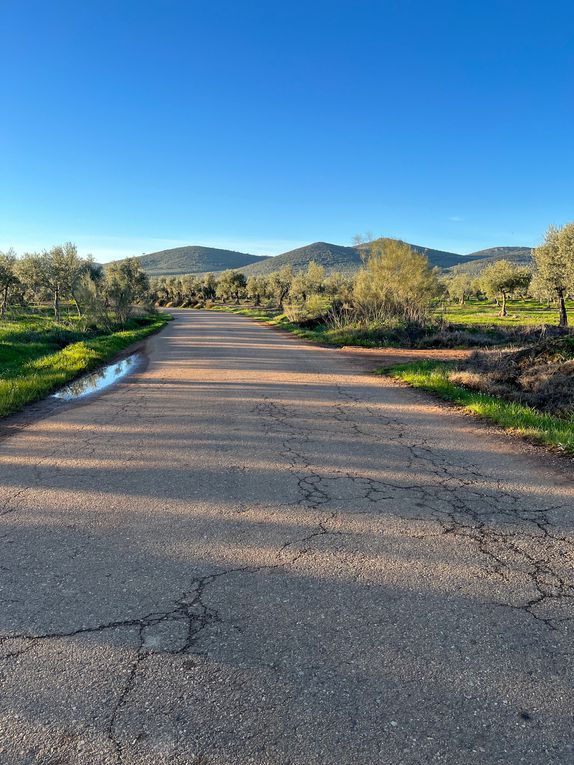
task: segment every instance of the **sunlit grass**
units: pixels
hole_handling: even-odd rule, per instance
[[[539,326],[545,324],[558,325],[558,307],[528,299],[518,301],[509,300],[507,306],[508,315],[504,317],[499,316],[499,309],[493,301],[469,300],[462,306],[449,303],[437,310],[435,315],[448,322],[459,324],[494,325],[503,326]],[[574,315],[574,302],[570,301],[567,306],[568,310]]]
[[[108,334],[87,333],[58,325],[52,320],[34,318],[0,323],[0,416],[17,411],[28,403],[39,400],[77,376],[102,364],[130,345],[158,330],[171,318],[165,313],[139,319],[126,329]]]
[[[449,374],[453,369],[453,363],[433,361],[420,361],[380,370],[379,374],[387,374],[414,387],[428,391],[456,404],[468,411],[515,433],[534,441],[555,447],[574,456],[574,420],[560,418],[540,412],[530,407],[486,394],[470,390],[450,381]]]
[[[517,343],[517,339],[511,336],[512,332],[520,332],[521,326],[541,326],[544,321],[515,321],[511,319],[505,324],[503,320],[495,322],[492,315],[493,305],[477,305],[480,310],[484,311],[483,320],[469,308],[469,321],[461,321],[454,325],[442,324],[438,320],[438,314],[428,327],[411,337],[408,331],[397,323],[350,324],[340,327],[330,326],[326,324],[316,326],[312,328],[300,326],[290,321],[285,314],[272,309],[242,305],[235,306],[216,304],[210,310],[223,311],[245,316],[288,331],[306,340],[338,347],[353,346],[372,348],[397,347],[416,348],[464,348]]]
[[[524,300],[509,300],[507,304],[508,315],[500,318],[498,306],[492,301],[468,300],[464,306],[448,303],[435,310],[434,315],[436,320],[453,324],[508,327],[558,325],[558,307],[530,299]],[[298,333],[299,330],[311,339],[318,339],[336,344],[346,344],[352,340],[367,344],[375,342],[372,337],[368,336],[371,331],[367,329],[360,333],[350,329],[338,329],[323,327],[312,330],[302,330],[287,320],[285,314],[261,307],[231,306],[214,305],[212,309],[232,312],[285,328]],[[567,301],[567,308],[574,322],[574,301]]]

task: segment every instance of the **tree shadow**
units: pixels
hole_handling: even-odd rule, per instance
[[[416,396],[347,369],[331,352],[295,361],[275,336],[258,327],[237,330],[236,341],[245,351],[200,344],[202,331],[226,333],[227,316],[214,320],[210,314],[197,329],[176,321],[145,372],[106,395],[33,424],[1,447],[1,502],[0,719],[6,763],[94,763],[252,765],[459,762],[566,763],[571,754],[571,693],[564,670],[571,655],[567,631],[571,610],[570,488],[524,473],[525,462],[513,456],[511,444],[475,430],[457,415],[441,419]]]

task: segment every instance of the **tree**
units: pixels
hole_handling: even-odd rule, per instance
[[[567,296],[574,291],[574,223],[570,223],[560,229],[550,225],[545,235],[544,243],[533,251],[536,268],[534,284],[537,294],[541,295],[545,294],[550,296],[558,302],[559,316],[559,326],[564,327],[568,326],[568,318],[565,301]]]
[[[290,290],[290,294],[293,299],[305,302],[309,296],[320,294],[323,290],[323,284],[325,277],[325,268],[314,261],[310,261],[306,271],[299,271],[292,279]]]
[[[268,287],[266,278],[262,276],[253,275],[248,277],[246,284],[246,292],[247,298],[251,300],[257,306],[261,305],[262,300],[268,295]]]
[[[561,257],[566,267],[568,287],[568,293],[571,297],[571,293],[574,292],[574,223],[564,225],[560,232],[559,243],[559,249]]]
[[[78,256],[75,245],[68,243],[62,249],[62,255],[67,265],[68,273],[68,280],[64,290],[68,291],[74,303],[79,317],[83,316],[80,297],[80,286],[87,275],[97,281],[101,275],[102,267],[95,263],[92,255],[82,258]]]
[[[335,270],[325,277],[322,287],[326,294],[343,302],[351,302],[353,290],[353,277],[348,274],[344,274]]]
[[[354,302],[359,316],[364,319],[379,320],[392,317],[411,322],[422,322],[428,314],[434,297],[438,294],[439,286],[438,278],[425,256],[414,251],[406,244],[396,240],[383,238],[371,243],[369,258],[356,276],[353,293]]]
[[[16,269],[16,256],[14,251],[11,249],[6,252],[0,252],[0,289],[2,297],[1,308],[1,317],[5,318],[10,292],[19,282]]]
[[[25,287],[25,295],[26,299],[41,300],[53,298],[52,294],[47,283],[45,263],[42,253],[25,253],[23,257],[17,262],[17,274],[20,280]],[[59,302],[55,302],[54,309],[56,314],[59,306]],[[59,312],[56,317],[59,319]]]
[[[168,290],[170,303],[176,306],[181,305],[182,300],[181,279],[175,276],[167,277],[166,286]]]
[[[269,286],[275,301],[278,308],[282,309],[292,284],[293,278],[294,277],[292,267],[288,265],[282,267],[280,270],[272,273],[269,278]]]
[[[108,266],[105,274],[104,291],[108,306],[112,309],[118,322],[123,326],[129,320],[135,303],[145,303],[149,298],[149,280],[142,268],[140,262],[137,258],[133,257],[124,260],[112,263]]]
[[[165,305],[168,301],[168,291],[166,283],[166,277],[162,276],[158,277],[152,277],[150,280],[150,291],[152,295],[153,301],[161,306]]]
[[[40,294],[43,292],[50,295],[52,300],[55,320],[59,323],[61,316],[60,311],[61,299],[70,298],[74,300],[79,314],[82,314],[74,295],[75,289],[86,271],[87,261],[79,257],[75,245],[69,242],[54,247],[48,252],[26,254],[17,266],[22,279],[31,289]]]
[[[235,271],[227,270],[222,273],[218,281],[216,291],[216,296],[225,302],[231,300],[238,303],[241,298],[245,296],[246,279],[243,273]]]
[[[105,279],[104,270],[102,266],[94,262],[90,259],[86,263],[85,271],[74,288],[74,297],[77,306],[81,306],[82,315],[91,323],[98,325],[104,325],[107,329],[111,329],[103,287]]]
[[[213,272],[205,274],[201,283],[201,291],[203,295],[204,300],[213,300],[216,295],[217,280]]]
[[[450,299],[458,301],[461,306],[465,304],[467,298],[473,294],[474,290],[474,281],[473,277],[463,271],[457,271],[455,270],[451,276],[445,280],[445,284],[448,295]]]
[[[480,276],[480,282],[487,297],[501,301],[499,315],[503,317],[507,316],[507,298],[514,293],[527,290],[533,274],[527,269],[518,267],[506,260],[499,260],[484,269]]]
[[[200,283],[197,277],[191,274],[183,275],[180,280],[181,284],[181,290],[184,306],[188,306],[196,304],[200,295]]]

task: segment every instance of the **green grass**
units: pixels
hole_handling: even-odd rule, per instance
[[[41,399],[57,388],[78,376],[97,367],[129,346],[161,328],[171,318],[167,313],[134,319],[126,329],[107,334],[96,331],[82,332],[77,322],[75,326],[59,325],[47,317],[35,316],[0,323],[0,417],[19,410],[28,403]]]
[[[449,303],[442,309],[436,309],[435,318],[452,324],[465,325],[510,327],[552,325],[558,325],[558,311],[555,307],[529,299],[520,301],[509,300],[507,304],[508,316],[503,318],[498,315],[499,309],[492,301],[469,300],[464,306]],[[251,317],[264,322],[292,330],[301,329],[287,321],[285,315],[269,309],[240,306],[236,307],[216,305],[213,309],[228,311]],[[369,344],[369,337],[357,337],[357,332],[353,330],[337,330],[324,327],[313,330],[303,330],[314,339],[319,339],[323,342],[332,342],[336,344],[347,344],[351,341],[362,340],[362,344]],[[574,324],[574,301],[567,301],[567,308]]]
[[[508,430],[534,441],[554,447],[566,453],[574,455],[574,420],[560,418],[540,412],[530,407],[478,392],[473,391],[451,382],[448,373],[454,368],[452,363],[433,361],[421,361],[379,370],[378,374],[387,374],[416,388],[422,389],[461,406],[466,410]]]
[[[444,312],[441,310],[436,312],[437,317],[441,316],[447,322],[458,324],[481,325],[516,326],[539,326],[543,324],[558,325],[558,309],[554,306],[549,307],[543,303],[528,299],[519,301],[509,300],[507,304],[508,316],[502,317],[498,316],[499,309],[493,302],[474,300],[469,301],[463,306],[452,304],[446,304]],[[567,308],[574,315],[574,301],[569,301]]]
[[[288,331],[306,340],[336,347],[351,346],[374,348],[396,347],[409,348],[451,347],[455,348],[480,347],[487,344],[491,345],[510,344],[517,341],[509,336],[509,329],[468,324],[460,324],[456,326],[458,334],[445,333],[438,324],[429,327],[412,335],[399,324],[388,323],[384,325],[376,324],[368,326],[347,325],[341,328],[319,325],[313,328],[303,327],[290,321],[285,314],[272,309],[242,305],[234,306],[215,304],[209,309],[242,315]]]
[[[235,306],[216,304],[210,310],[226,311],[245,316],[288,331],[306,340],[339,347],[346,346],[356,346],[372,348],[394,347],[421,348],[460,348],[523,344],[531,342],[532,338],[544,324],[558,324],[558,314],[555,308],[548,309],[545,305],[532,300],[508,301],[509,315],[505,318],[497,317],[497,307],[491,302],[473,300],[464,306],[448,305],[445,313],[436,309],[434,322],[426,328],[412,331],[398,324],[389,323],[369,326],[350,325],[340,328],[323,325],[304,327],[290,321],[285,314],[273,309],[242,305]],[[574,302],[570,302],[569,308],[574,315]]]

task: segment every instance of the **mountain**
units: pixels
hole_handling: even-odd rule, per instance
[[[255,275],[265,275],[278,270],[284,266],[291,266],[296,271],[305,269],[310,261],[314,261],[318,264],[324,266],[327,272],[338,271],[349,273],[357,270],[362,262],[361,253],[368,247],[368,243],[357,247],[347,247],[324,242],[317,242],[250,265],[240,269],[246,276]],[[448,268],[466,261],[467,256],[415,245],[408,245],[414,250],[427,256],[431,264],[440,268]]]
[[[326,271],[339,271],[348,272],[357,270],[361,264],[361,254],[357,248],[343,246],[322,242],[317,242],[250,265],[240,269],[246,276],[257,275],[266,275],[279,270],[285,266],[291,266],[294,271],[305,270],[311,260],[325,267]]]
[[[238,270],[247,275],[266,275],[290,265],[294,271],[305,270],[311,260],[325,267],[327,273],[335,271],[351,273],[357,270],[362,262],[362,255],[369,244],[362,244],[357,247],[344,246],[323,242],[316,242],[273,257],[258,256],[222,249],[198,246],[179,247],[139,256],[140,264],[150,276],[193,274],[212,272],[216,273],[229,269]],[[531,249],[526,247],[495,247],[465,255],[409,244],[412,249],[427,256],[431,265],[443,269],[457,268],[473,274],[490,263],[503,258],[521,265],[528,265],[532,263]]]
[[[222,249],[199,246],[186,246],[155,252],[137,257],[143,268],[149,276],[165,276],[223,271],[227,269],[239,269],[250,264],[266,260],[266,256],[259,256]]]
[[[515,262],[530,262],[532,255],[532,248],[519,246],[502,246],[500,247],[494,247],[475,252],[468,255],[465,257],[476,259],[491,259],[495,260],[502,259],[506,259]]]
[[[410,248],[416,252],[425,255],[428,259],[431,266],[443,269],[452,267],[460,263],[464,263],[469,256],[467,256],[447,251],[438,250],[417,245],[407,243]],[[359,245],[360,248],[368,248],[369,244]]]
[[[532,248],[519,246],[499,246],[471,253],[465,256],[464,261],[454,266],[457,271],[463,271],[472,275],[477,273],[484,268],[493,263],[499,260],[506,260],[520,266],[529,267],[533,266]]]

